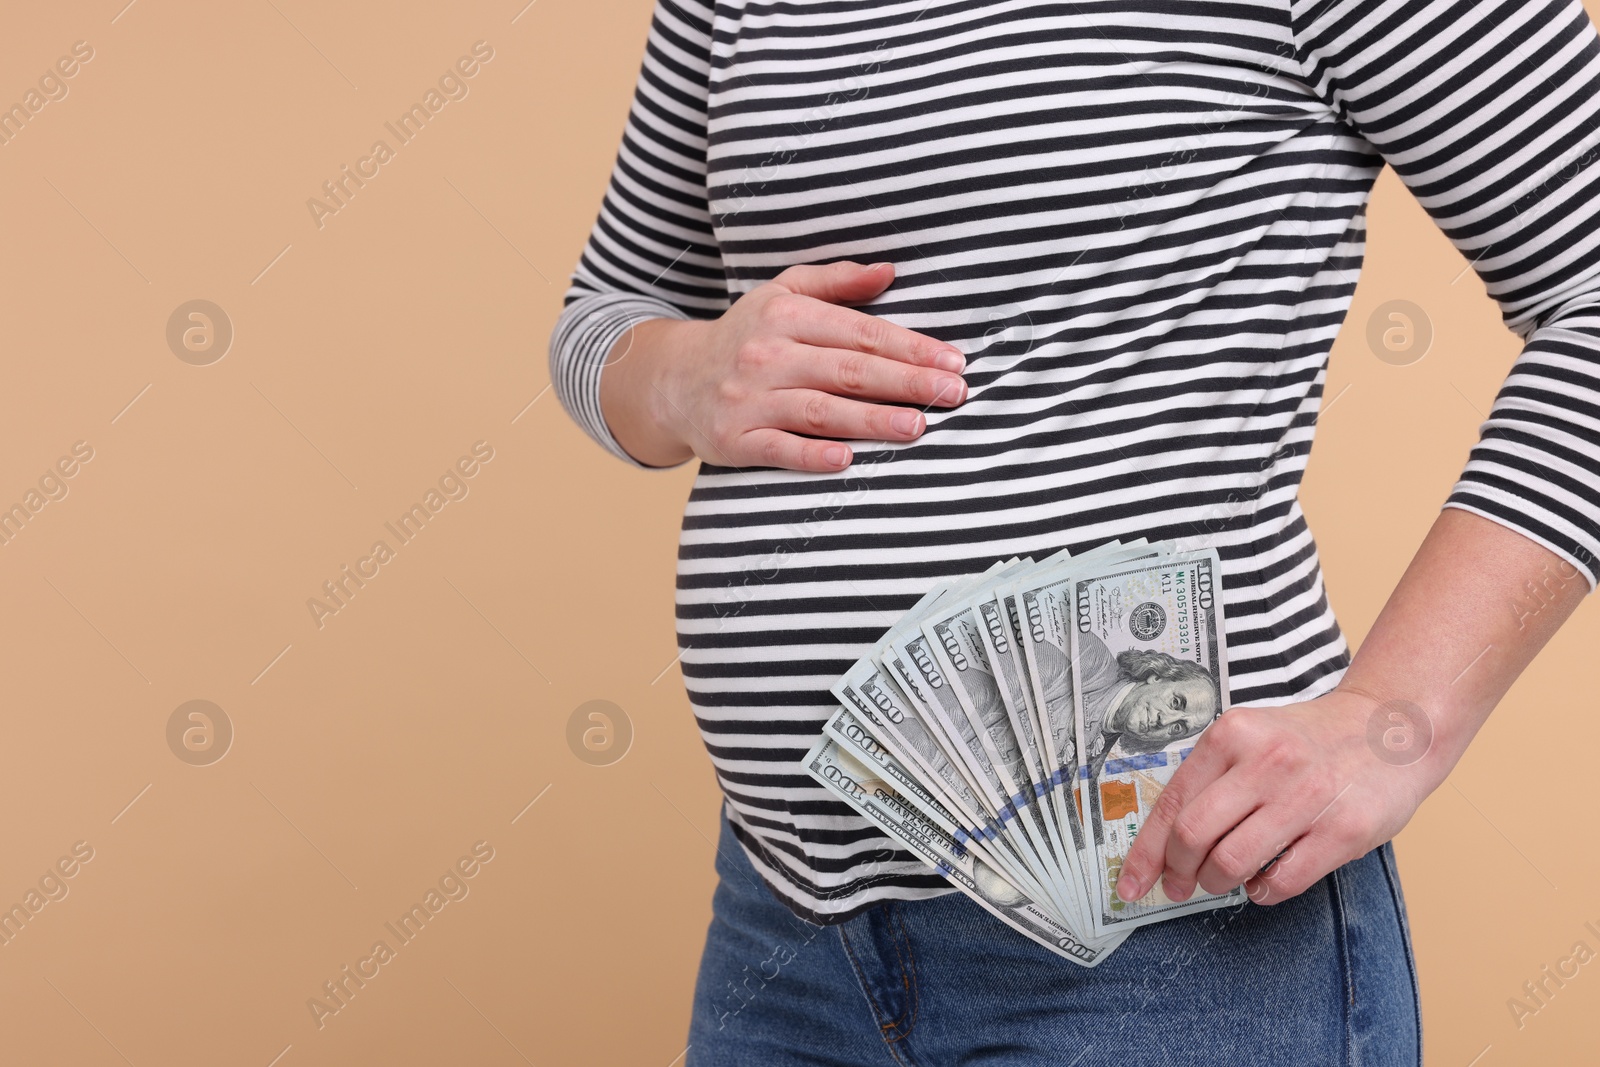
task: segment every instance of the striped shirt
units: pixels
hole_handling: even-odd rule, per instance
[[[595,441],[630,463],[601,419],[598,384],[605,353],[633,323],[650,318],[709,319],[790,264],[893,261],[897,280],[863,310],[962,348],[971,395],[960,408],[928,410],[926,432],[911,444],[857,443],[854,466],[833,475],[701,464],[682,519],[675,611],[684,682],[738,837],[768,884],[799,916],[836,923],[881,900],[929,897],[953,888],[807,777],[800,760],[835,705],[827,689],[928,588],[1002,559],[1143,536],[1221,552],[1233,703],[1280,704],[1324,694],[1342,677],[1350,653],[1324,593],[1316,547],[1296,498],[1319,414],[1331,345],[1349,307],[1364,255],[1366,200],[1386,162],[1475,269],[1523,347],[1447,502],[1519,531],[1562,556],[1594,586],[1600,541],[1600,88],[1600,37],[1577,0],[657,0],[633,102],[608,188],[549,341],[551,376],[561,402]]]

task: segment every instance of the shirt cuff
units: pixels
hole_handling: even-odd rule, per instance
[[[561,404],[589,437],[614,456],[635,467],[648,470],[666,470],[681,466],[684,461],[663,468],[640,462],[623,449],[603,419],[600,398],[601,374],[611,349],[625,333],[639,323],[660,317],[686,321],[691,317],[671,303],[633,293],[593,293],[564,306],[550,340],[549,359],[551,383]]]
[[[1443,507],[1451,507],[1476,514],[1520,534],[1541,545],[1563,559],[1567,566],[1564,578],[1582,574],[1592,594],[1597,588],[1596,558],[1588,549],[1562,540],[1558,529],[1545,522],[1540,511],[1529,507],[1527,502],[1509,493],[1492,489],[1463,479],[1452,492]]]

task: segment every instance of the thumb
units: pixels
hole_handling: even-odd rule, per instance
[[[774,278],[773,282],[793,292],[836,304],[846,304],[866,301],[880,293],[893,281],[894,265],[887,263],[864,265],[854,261],[840,261],[827,264],[799,264],[787,268]]]

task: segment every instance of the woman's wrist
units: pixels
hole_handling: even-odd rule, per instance
[[[671,376],[691,356],[696,346],[704,343],[703,335],[710,322],[657,318],[639,322],[618,338],[608,356],[600,377],[601,414],[617,443],[640,464],[656,467],[673,467],[693,457],[689,419],[672,397]]]
[[[1361,735],[1375,767],[1411,798],[1415,808],[1444,782],[1464,752],[1483,717],[1470,715],[1465,709],[1449,707],[1438,695],[1416,692],[1398,683],[1377,689],[1350,681],[1347,675],[1329,695],[1348,718],[1347,729]]]

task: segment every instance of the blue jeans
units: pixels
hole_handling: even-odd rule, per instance
[[[1409,932],[1392,850],[1387,844],[1331,873],[1299,897],[1271,907],[1244,905],[1141,928],[1096,969],[1081,969],[1017,934],[960,893],[879,905],[842,924],[819,928],[796,917],[761,882],[723,816],[716,866],[720,879],[697,983],[685,1067],[788,1067],[792,1065],[1057,1065],[1074,1067],[1420,1065],[1420,1013]]]

